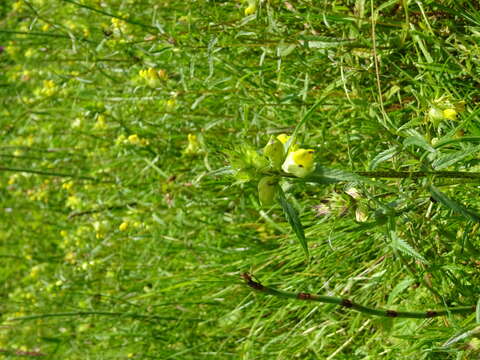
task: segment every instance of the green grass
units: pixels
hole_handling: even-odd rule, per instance
[[[449,179],[438,176],[367,181],[349,174],[332,171],[345,181],[329,183],[283,180],[286,200],[298,212],[309,250],[309,262],[280,205],[262,208],[257,198],[257,179],[241,184],[226,172],[216,171],[230,165],[228,155],[246,145],[261,149],[272,134],[291,133],[303,119],[297,134],[300,143],[315,150],[318,166],[350,172],[381,171],[447,171],[480,172],[478,105],[480,98],[479,50],[480,10],[474,1],[262,1],[254,15],[244,16],[247,4],[234,1],[74,1],[4,1],[0,6],[0,87],[0,352],[5,358],[104,359],[472,359],[480,356],[480,314],[449,316],[425,320],[376,318],[335,306],[278,298],[252,291],[240,277],[247,271],[266,284],[287,292],[308,292],[347,298],[364,305],[397,310],[419,311],[477,304],[480,296],[479,181],[474,179]],[[457,119],[431,119],[428,114],[432,108],[457,108]],[[147,68],[162,69],[167,76],[150,85],[139,73]],[[202,146],[197,155],[185,154],[189,134],[196,134]],[[362,196],[355,201],[345,193],[353,185]],[[363,223],[355,220],[358,207],[369,217]],[[328,212],[320,216],[319,205]]]

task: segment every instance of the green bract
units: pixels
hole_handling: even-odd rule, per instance
[[[264,155],[269,159],[271,167],[277,170],[280,169],[284,159],[284,146],[282,142],[277,138],[272,135],[268,143],[264,148]]]

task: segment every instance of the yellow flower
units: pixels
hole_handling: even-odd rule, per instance
[[[298,177],[304,177],[313,171],[314,167],[314,150],[310,149],[299,149],[289,153],[285,161],[282,166],[283,171],[294,175]]]
[[[247,8],[245,8],[244,12],[245,16],[251,15],[255,13],[257,9],[257,1],[255,0],[249,0],[248,3],[249,4]]]
[[[70,208],[74,209],[80,206],[81,202],[81,200],[77,197],[73,195],[67,198],[66,206]]]
[[[291,136],[289,136],[286,134],[283,133],[279,135],[278,134],[277,138],[285,147],[287,143],[290,140]],[[293,141],[288,149],[288,152],[294,151],[299,149],[299,147],[296,141]]]
[[[144,79],[150,87],[155,87],[160,85],[161,81],[165,81],[168,79],[168,75],[166,71],[166,70],[163,69],[157,70],[153,68],[149,68],[147,69],[143,69],[139,71],[139,73],[140,77]]]
[[[72,181],[68,181],[68,182],[62,184],[62,188],[68,191],[70,191],[72,188],[74,184]]]
[[[32,58],[36,53],[35,49],[31,48],[29,48],[25,51],[24,56],[27,58]]]
[[[167,111],[171,111],[174,110],[175,106],[176,106],[176,102],[175,98],[170,98],[172,99],[167,100],[166,105],[166,109]]]
[[[98,130],[102,130],[106,128],[107,126],[105,120],[105,116],[102,114],[100,114],[97,118],[96,122],[94,126],[94,129]]]
[[[136,145],[140,143],[140,139],[137,134],[133,134],[128,137],[128,142],[133,145]]]
[[[457,115],[457,111],[456,110],[452,108],[448,108],[448,109],[443,110],[443,116],[445,119],[452,120],[456,120]]]
[[[121,223],[119,227],[119,230],[122,231],[122,232],[127,230],[129,225],[128,222],[125,221]]]
[[[125,135],[121,134],[122,135],[119,135],[115,141],[115,145],[120,145],[124,143],[126,139]]]
[[[277,138],[282,144],[286,144],[286,143],[290,138],[291,137],[286,134],[283,133],[279,135],[278,134]]]
[[[40,95],[44,95],[49,97],[55,94],[57,90],[57,87],[55,83],[51,80],[44,80],[43,83],[43,87],[40,91]]]
[[[197,155],[201,153],[202,149],[201,150],[201,145],[196,135],[192,134],[188,134],[187,139],[188,137],[188,145],[186,149],[183,152],[184,155],[188,155],[192,156],[193,155]]]

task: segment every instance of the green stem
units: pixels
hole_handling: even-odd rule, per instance
[[[480,173],[476,172],[468,172],[446,171],[418,171],[414,172],[406,171],[362,171],[358,172],[354,172],[358,175],[366,177],[381,178],[407,178],[416,179],[425,177],[429,176],[433,176],[441,178],[446,178],[453,179],[457,178],[470,179],[476,179],[480,180]]]
[[[40,314],[25,316],[14,318],[10,318],[7,320],[12,322],[17,321],[21,321],[36,320],[40,319],[60,317],[89,316],[103,316],[122,317],[126,317],[135,319],[158,320],[165,320],[178,321],[179,317],[169,316],[162,316],[151,314],[126,313],[118,312],[94,311],[79,311],[77,312],[49,313],[45,314]],[[203,319],[195,318],[191,318],[186,321],[203,321]]]
[[[1,171],[12,172],[19,172],[28,173],[46,176],[63,177],[70,178],[74,178],[82,180],[88,180],[96,182],[107,183],[111,183],[114,181],[108,181],[102,180],[92,177],[72,174],[60,173],[48,171],[38,170],[19,168],[14,168],[0,167],[0,173]]]
[[[420,312],[413,312],[389,310],[373,308],[354,303],[354,302],[348,299],[335,297],[318,295],[307,293],[295,293],[287,292],[264,286],[261,283],[254,281],[248,273],[244,273],[241,277],[246,281],[247,285],[256,290],[267,294],[283,298],[311,301],[333,304],[371,315],[394,318],[409,318],[420,319],[429,318],[454,314],[470,314],[476,312],[476,305],[466,307],[448,308],[444,310],[432,310]]]

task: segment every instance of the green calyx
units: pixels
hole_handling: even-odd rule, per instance
[[[277,189],[278,179],[272,176],[268,176],[264,177],[259,181],[258,186],[259,199],[262,206],[269,206],[275,204],[276,187]]]
[[[284,151],[284,146],[282,142],[277,138],[272,135],[263,150],[264,154],[268,159],[272,168],[280,171],[285,156]]]

